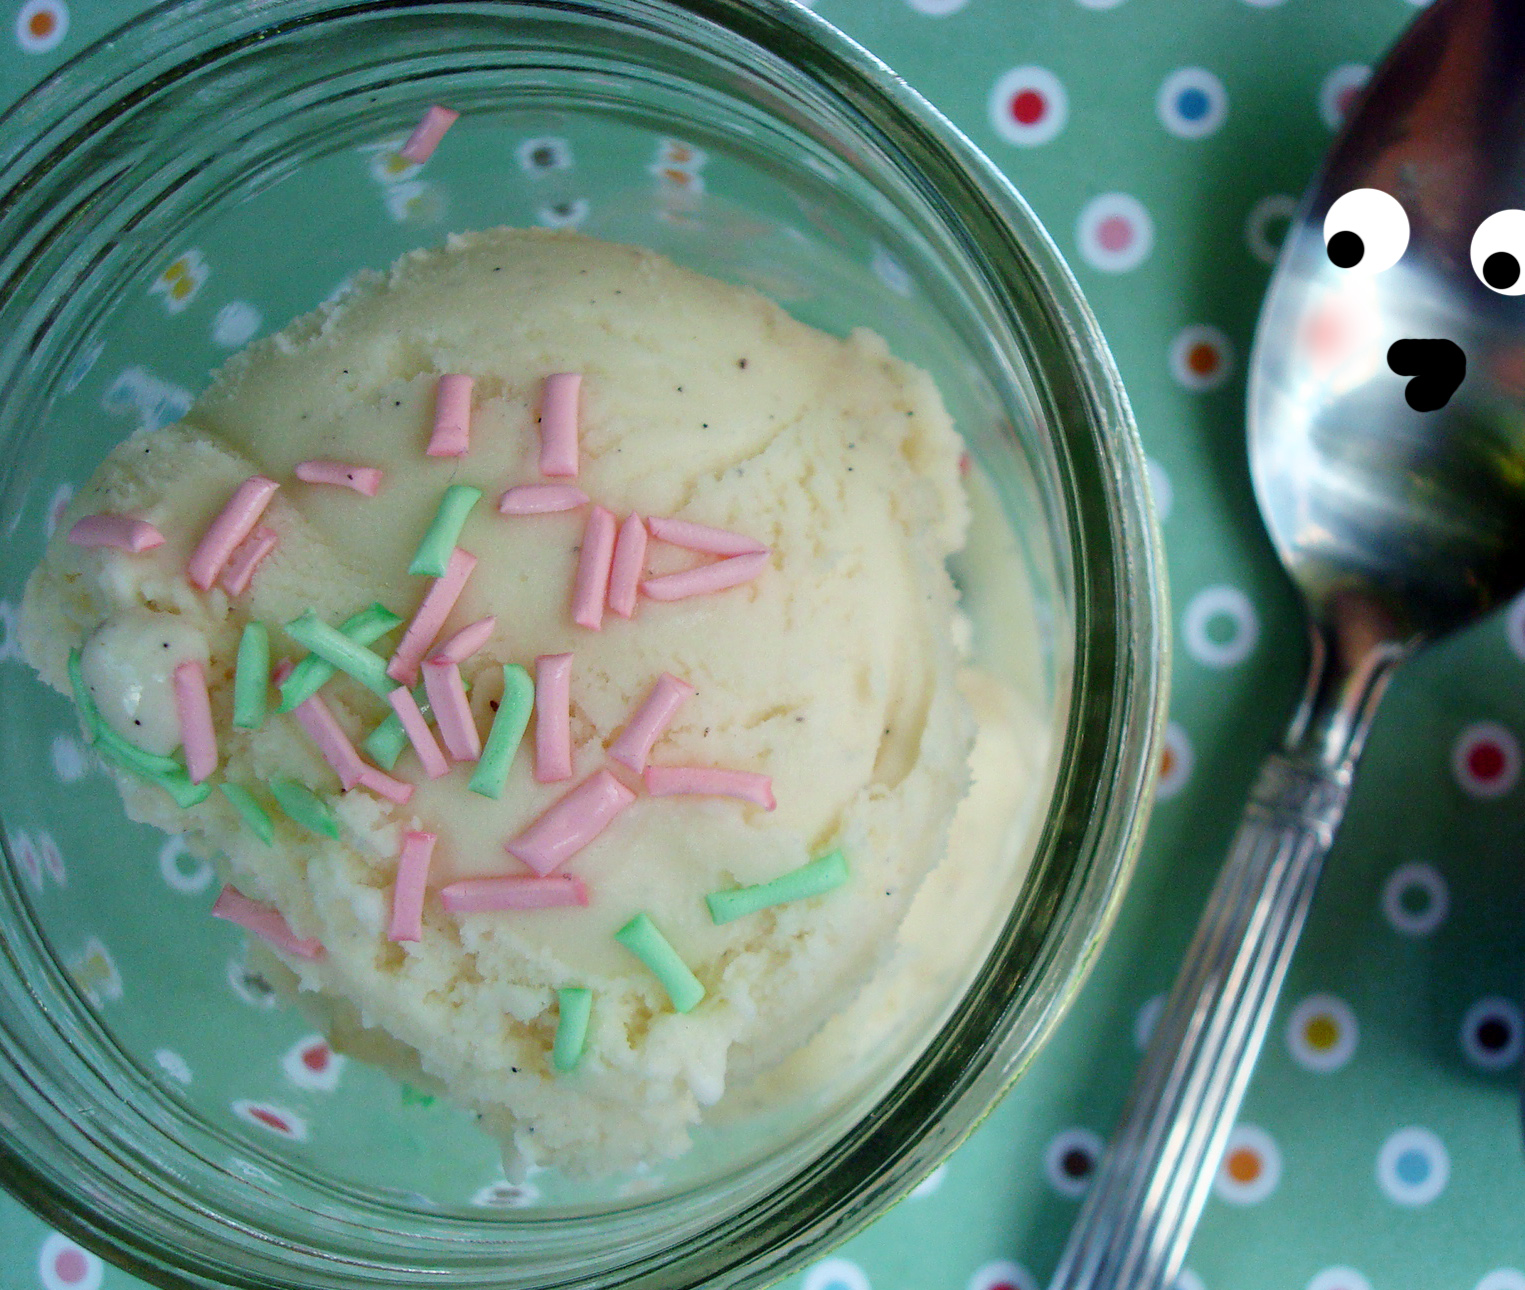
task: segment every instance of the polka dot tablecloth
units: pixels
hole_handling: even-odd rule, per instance
[[[951,1160],[873,1228],[785,1284],[791,1290],[1032,1290],[1046,1283],[1234,825],[1255,766],[1289,713],[1303,666],[1301,616],[1256,518],[1245,461],[1242,420],[1244,366],[1259,300],[1290,212],[1371,66],[1416,10],[1409,0],[818,0],[818,11],[875,51],[946,111],[1016,182],[1067,255],[1110,340],[1137,411],[1164,529],[1175,602],[1176,682],[1151,834],[1118,926],[1082,996],[1030,1074]],[[1525,804],[1518,731],[1525,730],[1525,603],[1415,660],[1390,693],[1255,1081],[1216,1178],[1180,1290],[1525,1290],[1525,1169],[1517,1113],[1525,955]],[[13,97],[136,8],[138,0],[31,0],[12,7],[0,92]],[[0,1288],[123,1289],[137,1284],[0,1197]],[[341,1062],[319,1041],[304,1041],[283,1063],[294,1088],[332,1086]],[[257,301],[230,303],[215,316],[216,343],[235,347],[264,325]],[[35,885],[62,878],[64,858],[42,837],[19,839],[14,852]],[[207,270],[188,256],[155,284],[169,309],[196,294]],[[146,375],[119,397],[172,417],[180,390],[149,388]],[[169,844],[160,860],[166,882],[197,884],[207,877]],[[251,1102],[237,1112],[279,1133],[305,1129],[278,1108]],[[115,978],[106,954],[77,963],[77,976],[108,996]],[[59,776],[80,775],[78,748],[66,740],[54,757]]]

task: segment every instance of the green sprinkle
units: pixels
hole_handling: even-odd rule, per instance
[[[558,988],[559,1017],[552,1053],[552,1065],[558,1071],[567,1072],[573,1070],[579,1063],[584,1050],[592,1003],[592,991],[583,987]]]
[[[89,741],[93,744],[97,741],[103,721],[83,678],[81,652],[77,647],[70,651],[68,662],[68,673],[75,703],[84,723]]]
[[[848,867],[841,849],[838,849],[768,882],[711,893],[705,897],[713,922],[721,925],[769,907],[823,894],[843,884],[848,879]]]
[[[286,634],[338,669],[345,672],[384,699],[398,684],[386,675],[386,662],[379,656],[322,621],[314,610],[310,610],[285,625]],[[291,696],[289,676],[286,685],[282,685],[283,711]]]
[[[304,786],[293,781],[282,779],[274,779],[269,782],[270,790],[281,810],[294,821],[313,832],[335,839],[339,837],[337,826],[327,808],[319,798]]]
[[[420,544],[408,570],[409,574],[436,577],[445,576],[449,559],[469,513],[482,495],[482,490],[468,485],[455,484],[446,489],[434,517]]]
[[[504,667],[504,691],[476,769],[467,785],[470,790],[488,798],[497,799],[504,789],[508,773],[529,721],[534,697],[533,682],[525,667],[507,663]]]
[[[221,791],[253,833],[268,846],[274,843],[274,826],[269,815],[249,791],[236,784],[224,782],[220,786]]]
[[[210,783],[193,784],[185,770],[177,763],[173,763],[173,770],[166,771],[145,763],[142,758],[151,757],[127,742],[103,725],[103,737],[96,743],[96,752],[106,761],[131,774],[162,789],[183,809],[199,804],[209,796],[212,788]]]
[[[314,694],[333,677],[337,669],[325,659],[313,654],[299,661],[281,688],[282,702],[277,712],[287,713]],[[360,647],[369,645],[401,624],[403,620],[380,604],[375,603],[344,621],[337,630]]]
[[[687,1013],[705,997],[704,987],[667,941],[647,914],[642,912],[615,933],[614,938],[639,958],[658,978],[678,1012]]]
[[[237,652],[234,690],[233,727],[249,730],[258,730],[265,720],[270,672],[269,632],[261,621],[251,621],[244,627]]]
[[[394,710],[362,741],[362,748],[381,769],[391,772],[408,742],[408,736]]]

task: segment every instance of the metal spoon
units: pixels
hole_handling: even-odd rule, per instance
[[[1260,317],[1248,385],[1248,452],[1261,512],[1283,562],[1306,601],[1313,645],[1306,693],[1281,746],[1264,764],[1240,828],[1134,1082],[1121,1124],[1097,1172],[1050,1290],[1163,1290],[1177,1274],[1258,1055],[1327,852],[1346,807],[1356,761],[1391,672],[1419,645],[1471,623],[1525,586],[1525,297],[1499,293],[1525,290],[1525,212],[1484,223],[1495,212],[1525,207],[1525,7],[1516,0],[1440,0],[1417,20],[1381,65],[1294,220]],[[1390,257],[1406,222],[1407,243],[1392,266],[1376,272]],[[1366,195],[1335,205],[1358,189],[1377,189],[1397,203]]]

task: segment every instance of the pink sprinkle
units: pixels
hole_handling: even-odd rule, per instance
[[[254,529],[279,486],[274,480],[255,474],[240,484],[226,505],[208,528],[188,561],[187,574],[193,586],[202,591],[211,589],[234,550]]]
[[[420,662],[425,658],[459,597],[476,564],[476,557],[457,546],[451,553],[444,576],[434,580],[415,614],[388,665],[387,676],[404,684],[411,685],[417,682]]]
[[[403,146],[399,149],[398,156],[411,163],[422,164],[430,158],[445,134],[458,118],[460,113],[438,105],[432,105],[428,109]]]
[[[337,774],[346,792],[361,782],[361,776],[366,764],[321,697],[315,693],[292,709],[292,714],[317,747],[326,762]]]
[[[732,557],[684,571],[645,580],[641,585],[642,593],[655,600],[668,601],[721,591],[747,582],[758,576],[767,567],[770,556],[768,550]]]
[[[552,477],[575,477],[578,472],[578,434],[581,373],[558,373],[547,377],[544,385],[540,413],[540,435],[541,443],[539,463],[542,474]]]
[[[70,529],[66,540],[71,544],[83,547],[110,547],[137,554],[156,548],[164,543],[164,537],[156,527],[146,521],[126,516],[110,514],[96,514],[79,519]]]
[[[502,495],[498,508],[501,514],[514,516],[550,513],[575,509],[587,503],[589,499],[583,491],[571,485],[521,485],[510,488]]]
[[[648,791],[652,796],[685,795],[729,796],[744,799],[771,811],[776,807],[769,776],[751,772],[695,767],[647,766],[643,778]]]
[[[223,570],[220,581],[228,594],[236,597],[243,594],[247,589],[257,568],[276,546],[278,537],[273,530],[261,525],[232,552]]]
[[[301,958],[313,960],[323,958],[324,952],[321,942],[311,938],[298,938],[277,909],[270,905],[252,900],[230,884],[223,887],[211,910],[212,915],[241,927],[280,949]]]
[[[388,701],[397,715],[430,780],[443,776],[448,771],[448,764],[410,690],[405,686],[401,686],[388,694]]]
[[[326,460],[315,459],[298,463],[294,469],[294,473],[298,479],[309,483],[330,485],[349,488],[367,497],[375,497],[383,480],[383,473],[379,468]]]
[[[697,692],[689,683],[669,673],[662,673],[645,700],[608,751],[611,757],[639,775],[644,770],[652,747],[670,725],[683,703]]]
[[[180,732],[186,755],[188,773],[193,783],[201,783],[215,771],[218,759],[217,743],[203,664],[195,660],[188,660],[178,664],[173,673],[173,689]]]
[[[569,691],[573,654],[565,654],[537,656],[535,686],[536,743],[535,752],[535,779],[541,783],[559,782],[572,776]]]
[[[464,662],[480,649],[490,638],[496,626],[496,617],[489,616],[467,626],[450,637],[434,654],[433,661],[460,663]]]
[[[413,785],[398,780],[369,764],[362,764],[358,782],[360,787],[367,788],[397,805],[406,805],[410,800],[414,791]]]
[[[649,521],[650,534],[657,539],[693,551],[726,556],[760,553],[768,550],[763,544],[746,536],[722,529],[673,518],[652,517]]]
[[[434,833],[410,831],[405,834],[394,882],[391,921],[387,937],[394,942],[421,940],[422,912],[428,874],[436,839]]]
[[[586,906],[588,902],[587,887],[580,878],[569,874],[537,877],[503,877],[464,880],[445,887],[440,891],[441,904],[451,913],[468,913],[507,910],[523,910],[567,906]]]
[[[541,876],[548,874],[593,841],[635,798],[635,794],[605,769],[601,769],[560,799],[518,836],[505,844],[505,849]]]
[[[445,374],[440,377],[437,388],[435,416],[431,438],[426,450],[427,455],[434,457],[465,456],[469,447],[473,377],[460,374]]]
[[[614,514],[603,507],[595,504],[587,517],[582,538],[573,599],[573,620],[578,626],[600,631],[604,605],[609,587],[616,527]]]
[[[459,666],[452,662],[442,663],[431,661],[423,665],[425,688],[446,749],[457,762],[478,760],[481,753],[480,737],[470,708]]]
[[[612,560],[608,594],[608,606],[614,612],[628,620],[634,613],[640,579],[644,569],[647,540],[647,528],[638,514],[630,514],[620,528]]]

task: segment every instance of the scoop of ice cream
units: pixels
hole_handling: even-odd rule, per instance
[[[840,340],[800,324],[761,296],[688,272],[653,254],[576,236],[493,230],[412,255],[230,361],[180,424],[125,441],[81,490],[26,592],[23,645],[44,680],[67,692],[67,655],[78,646],[104,718],[122,735],[159,754],[178,743],[165,669],[187,657],[206,661],[222,781],[246,789],[272,813],[275,843],[256,838],[221,792],[183,810],[150,783],[121,778],[130,815],[179,833],[250,897],[275,905],[296,934],[322,942],[322,958],[286,960],[342,1039],[425,1073],[490,1122],[523,1158],[595,1173],[682,1151],[689,1129],[732,1080],[786,1057],[848,1003],[884,957],[923,878],[944,854],[951,820],[968,784],[973,721],[956,685],[955,594],[943,560],[961,544],[968,515],[957,471],[961,446],[930,380],[864,331]],[[463,668],[478,729],[487,732],[503,688],[503,665],[571,653],[572,778],[537,782],[531,729],[496,800],[468,791],[470,762],[431,782],[410,749],[393,772],[416,789],[405,807],[341,783],[292,716],[272,713],[256,731],[231,726],[234,661],[245,624],[266,623],[276,660],[305,654],[282,628],[310,610],[331,626],[377,601],[408,620],[430,584],[407,567],[446,487],[457,482],[483,489],[457,541],[479,561],[441,635],[493,614],[495,630]],[[582,373],[578,487],[618,516],[673,517],[742,533],[768,547],[767,567],[744,586],[671,602],[642,599],[630,621],[606,611],[600,631],[573,625],[569,606],[588,508],[535,516],[500,516],[494,503],[506,487],[540,482],[537,412],[547,374]],[[587,883],[588,906],[454,915],[440,905],[439,888],[464,878],[526,873],[503,846],[583,779],[605,769],[624,777],[637,799],[559,870]],[[652,796],[607,751],[664,671],[695,689],[650,753],[653,765],[726,768],[770,776],[776,810],[727,797]],[[196,591],[186,580],[187,557],[239,483],[257,471],[282,485],[262,520],[278,541],[242,596]],[[849,881],[831,892],[715,925],[705,894],[772,879],[836,848],[848,859]],[[437,834],[419,942],[392,942],[386,933],[402,836],[409,829]],[[614,933],[644,911],[707,992],[686,1014]],[[475,380],[469,454],[457,459],[425,456],[440,376],[463,372]],[[62,538],[75,518],[104,511],[150,519],[167,541],[148,553],[72,547]],[[558,988],[593,991],[588,1047],[574,1072],[552,1069]],[[357,744],[389,711],[379,698],[342,674],[321,694]],[[293,779],[319,795],[339,822],[337,840],[307,830],[273,806],[270,781]],[[378,496],[295,479],[298,462],[318,458],[382,468]],[[714,558],[653,541],[646,572],[658,576]]]

